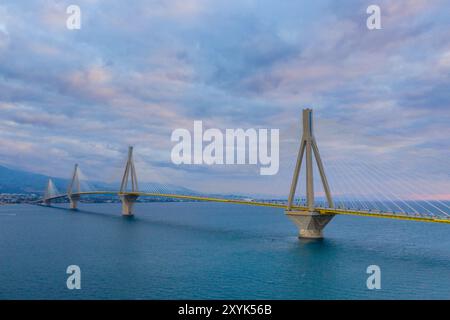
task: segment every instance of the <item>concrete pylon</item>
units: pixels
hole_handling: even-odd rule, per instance
[[[313,175],[313,155],[314,155],[328,203],[328,207],[333,208],[334,205],[328,183],[315,138],[313,134],[313,130],[312,109],[303,109],[303,133],[295,167],[288,200],[288,205],[285,214],[299,227],[299,237],[304,238],[323,238],[322,230],[326,225],[334,216],[330,214],[321,214],[315,209]],[[307,205],[305,210],[293,209],[293,204],[302,162],[304,156],[306,156],[306,187]]]
[[[133,216],[133,210],[134,204],[138,197],[138,195],[124,194],[126,195],[120,195],[121,200],[122,204],[122,215],[125,216]]]
[[[138,193],[138,188],[137,177],[134,164],[133,157],[133,147],[129,145],[128,153],[128,157],[124,173],[121,184],[119,196],[120,196],[122,203],[122,215],[127,216],[133,216],[133,206],[138,196],[136,193]],[[131,191],[127,191],[128,181],[131,177]]]
[[[53,187],[53,183],[51,179],[48,179],[48,180],[45,192],[44,191],[44,196],[42,201],[44,205],[49,206],[51,205],[51,203],[49,199],[52,196],[51,191]]]
[[[73,173],[71,181],[68,187],[67,193],[70,203],[70,209],[74,209],[73,210],[77,209],[77,205],[80,198],[79,191],[80,193],[80,183],[78,175],[78,164],[75,164]]]

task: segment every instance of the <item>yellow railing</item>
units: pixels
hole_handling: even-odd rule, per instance
[[[287,205],[285,204],[249,200],[231,199],[220,198],[189,195],[168,194],[162,193],[132,192],[121,193],[116,191],[89,191],[85,192],[73,193],[73,195],[95,195],[99,194],[106,195],[130,195],[156,197],[191,200],[199,201],[212,202],[227,203],[245,205],[269,207],[287,210]],[[321,214],[346,215],[364,216],[371,217],[386,218],[402,220],[441,223],[445,223],[450,224],[450,219],[448,218],[425,216],[389,213],[365,211],[343,209],[331,208],[315,208],[315,211]],[[299,211],[308,211],[307,207],[299,206],[293,206],[292,210],[287,212],[294,215]],[[48,201],[60,198],[67,197],[67,194],[62,194],[46,199]]]

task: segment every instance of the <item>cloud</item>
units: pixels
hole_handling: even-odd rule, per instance
[[[310,106],[315,109],[316,133],[325,162],[352,163],[356,159],[370,165],[386,163],[427,176],[431,168],[440,167],[448,171],[449,130],[450,116],[450,48],[448,44],[450,19],[441,9],[442,1],[378,1],[382,11],[382,30],[369,31],[365,25],[368,1],[348,1],[343,3],[325,0],[308,3],[293,1],[156,1],[77,1],[82,11],[82,28],[78,31],[67,30],[65,25],[67,1],[48,0],[37,3],[7,1],[0,4],[0,136],[1,140],[0,161],[4,164],[38,172],[66,177],[74,162],[79,162],[86,174],[96,180],[118,177],[127,145],[135,145],[137,154],[141,153],[140,180],[169,182],[206,191],[213,189],[222,192],[244,192],[248,190],[286,196],[298,147],[301,107]],[[273,177],[260,177],[253,166],[177,167],[170,162],[170,133],[177,128],[191,128],[194,120],[203,120],[205,126],[222,129],[260,127],[279,128],[281,136],[280,173]],[[441,172],[430,172],[430,179],[441,179]]]

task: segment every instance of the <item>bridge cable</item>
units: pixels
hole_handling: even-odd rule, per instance
[[[423,194],[418,193],[413,189],[410,188],[412,187],[408,187],[409,185],[407,182],[406,184],[402,184],[404,190],[409,190],[413,194],[412,195],[421,197],[426,195],[422,193]],[[444,214],[444,215],[449,216],[449,214],[439,208],[429,201],[427,200],[420,200],[426,203],[430,206],[436,209]],[[394,181],[398,181],[393,174],[388,173],[387,171],[380,168],[375,169],[381,173],[388,176],[389,175],[392,177],[394,177]],[[416,200],[412,200],[415,202],[420,206],[428,211],[431,215],[435,216],[436,214],[431,211],[427,209],[421,204]]]
[[[421,180],[421,184],[428,184],[428,186],[431,186],[431,184],[421,176],[420,176],[416,174],[411,174],[411,176],[415,176],[415,177],[420,179]],[[438,199],[434,200],[432,200],[439,203],[443,206],[449,209],[450,209],[450,206],[448,205],[444,202]],[[416,195],[420,195],[427,196],[427,195],[423,193],[417,194],[416,192]],[[407,185],[412,185],[412,183],[407,183]],[[406,177],[403,179],[407,180],[409,179]],[[408,178],[410,179],[412,178],[410,177]],[[424,199],[423,201],[425,201]]]
[[[350,185],[354,185],[359,186],[359,190],[363,192],[358,195],[363,198],[366,202],[370,204],[370,206],[373,210],[373,208],[380,210],[378,211],[384,210],[380,207],[384,207],[389,211],[391,211],[391,208],[389,207],[382,201],[380,199],[373,191],[369,189],[367,183],[362,182],[363,180],[356,178],[360,178],[352,171],[343,169],[344,165],[341,163],[336,163],[336,167],[343,172],[345,172],[345,176],[348,177]],[[365,194],[372,194],[372,195],[374,199],[370,200]],[[374,202],[379,202],[380,208],[377,207],[377,206],[372,204]]]
[[[369,185],[373,186],[373,182],[368,182],[367,179],[364,179],[364,176],[352,166],[346,165],[345,163],[341,163],[341,167],[342,165],[344,167],[344,171],[349,172],[351,172],[358,180],[362,182],[359,184],[364,186],[364,190],[370,192],[367,194],[372,194],[374,198],[375,202],[379,202],[381,206],[381,207],[385,207],[388,211],[390,211],[394,212],[391,207],[388,206],[385,202],[381,201],[381,198],[379,198],[379,191],[377,192],[370,188],[368,188]]]
[[[332,173],[331,174],[336,183],[336,185],[339,185],[339,192],[342,192],[342,198],[347,201],[347,203],[350,207],[348,208],[356,209],[358,206],[356,202],[354,200],[354,196],[352,199],[351,194],[345,190],[350,190],[349,187],[347,180],[343,177],[341,175],[337,167],[335,163],[328,167],[333,167],[336,169],[334,170],[330,170],[329,169],[328,174]],[[347,209],[346,205],[342,206],[346,209]],[[336,176],[337,174],[337,179],[335,178]]]

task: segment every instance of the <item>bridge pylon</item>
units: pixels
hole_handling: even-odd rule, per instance
[[[72,178],[67,190],[67,195],[70,202],[70,209],[76,210],[77,209],[77,205],[80,198],[79,192],[81,191],[80,188],[80,182],[78,174],[78,164],[75,164],[74,169],[72,176]]]
[[[128,152],[128,157],[126,165],[121,184],[120,191],[119,195],[122,203],[122,215],[127,216],[133,216],[133,206],[138,197],[138,188],[137,177],[134,164],[133,157],[133,147],[129,145]],[[131,191],[127,191],[128,183],[130,177],[131,183]]]
[[[292,180],[288,201],[288,205],[285,214],[299,227],[299,238],[322,238],[323,234],[322,230],[334,216],[333,214],[321,214],[316,210],[314,200],[313,167],[313,155],[314,155],[328,203],[328,207],[333,208],[334,205],[317,144],[313,132],[313,126],[312,109],[303,109],[303,133]],[[306,190],[307,206],[303,209],[293,208],[293,204],[302,162],[304,157],[306,157]]]
[[[53,190],[53,183],[51,179],[49,177],[47,184],[44,194],[42,202],[44,205],[49,206],[51,205],[49,198],[51,198],[52,194],[51,190]]]

